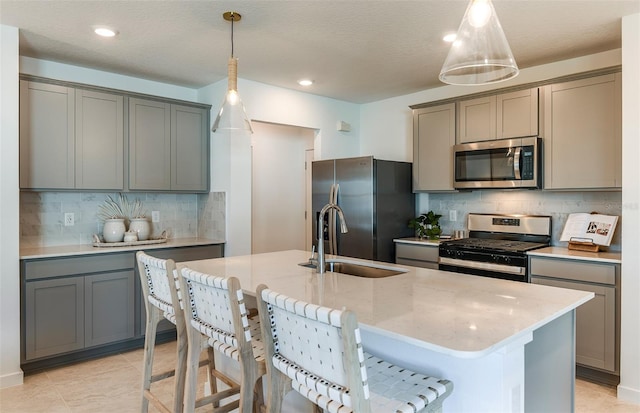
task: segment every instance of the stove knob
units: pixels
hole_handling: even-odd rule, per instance
[[[504,260],[505,263],[509,264],[511,262],[511,258],[509,257],[505,257]]]

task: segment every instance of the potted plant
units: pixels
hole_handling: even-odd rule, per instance
[[[409,221],[409,227],[415,229],[416,234],[419,238],[438,239],[442,231],[439,225],[439,220],[443,215],[436,214],[432,211],[427,212],[429,213],[419,215],[418,217],[414,218]]]

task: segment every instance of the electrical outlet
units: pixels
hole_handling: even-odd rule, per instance
[[[152,211],[152,222],[154,223],[156,223],[160,222],[160,212],[158,211]]]
[[[449,221],[456,221],[457,219],[457,211],[455,210],[450,210],[449,213]]]
[[[74,226],[75,221],[74,217],[74,213],[64,213],[64,226]]]

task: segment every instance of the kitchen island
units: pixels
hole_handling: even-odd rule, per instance
[[[261,284],[287,295],[316,304],[339,308],[346,307],[356,312],[361,328],[365,350],[413,370],[453,381],[454,391],[444,404],[444,412],[496,412],[573,411],[575,364],[575,309],[593,297],[591,293],[392,264],[378,263],[383,266],[400,268],[407,272],[384,278],[366,278],[330,272],[320,275],[298,264],[307,261],[310,253],[303,251],[284,251],[272,253],[178,263],[202,272],[238,278],[246,294],[255,295],[256,287]],[[348,259],[366,264],[371,261]]]

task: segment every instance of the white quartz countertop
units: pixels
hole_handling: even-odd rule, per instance
[[[393,241],[397,243],[411,244],[429,246],[435,246],[435,247],[439,246],[441,240],[438,239],[434,240],[422,238],[414,237],[410,237],[408,238],[404,238],[394,239]]]
[[[556,247],[548,247],[534,250],[528,252],[528,255],[534,256],[580,260],[599,262],[612,263],[621,264],[621,252],[590,252],[575,250],[570,250],[565,247]]]
[[[389,277],[373,279],[329,272],[321,276],[312,269],[297,265],[309,259],[309,251],[288,251],[178,263],[198,271],[221,276],[236,276],[247,294],[254,295],[258,285],[265,284],[272,289],[292,297],[316,304],[337,308],[345,307],[355,311],[362,329],[368,329],[424,348],[460,358],[472,358],[485,356],[532,333],[536,329],[579,306],[593,297],[593,293],[489,278],[386,263],[379,264],[406,269],[406,273]],[[367,261],[341,257],[351,261],[371,263]]]
[[[96,254],[133,251],[180,247],[221,244],[225,242],[224,240],[215,240],[203,238],[180,238],[176,239],[168,239],[166,243],[127,246],[119,247],[95,247],[91,244],[41,247],[36,247],[20,248],[20,259],[33,259]]]

